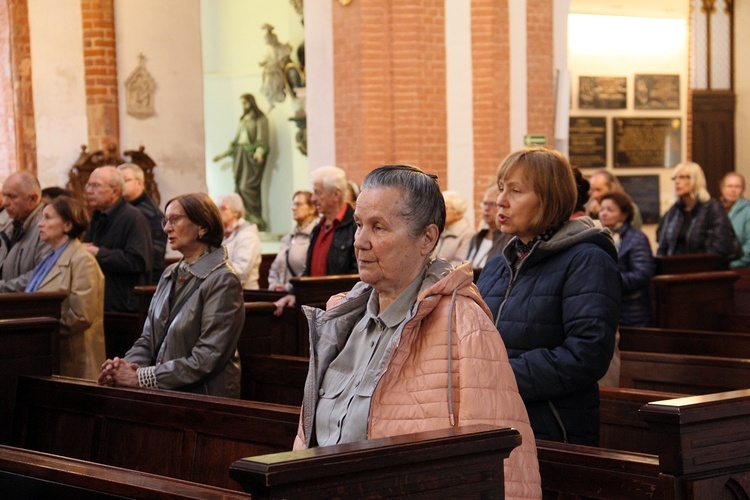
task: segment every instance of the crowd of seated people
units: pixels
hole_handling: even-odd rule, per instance
[[[562,154],[545,148],[525,148],[507,155],[481,202],[481,225],[476,232],[466,217],[467,202],[457,192],[441,191],[435,177],[407,164],[378,167],[364,178],[361,193],[341,169],[327,165],[311,172],[310,191],[295,191],[291,204],[294,227],[283,239],[268,274],[269,290],[287,292],[276,304],[277,314],[296,303],[291,277],[359,274],[361,281],[351,291],[330,299],[327,310],[308,311],[311,358],[296,448],[319,446],[482,421],[517,427],[526,439],[505,466],[512,496],[537,497],[538,478],[533,437],[595,446],[599,442],[598,383],[611,367],[618,325],[651,326],[649,283],[655,272],[654,253],[646,235],[635,226],[637,206],[612,175],[600,170],[587,180]],[[222,196],[216,204],[205,192],[180,195],[167,202],[159,225],[171,250],[181,257],[163,270],[156,261],[154,224],[133,202],[144,194],[128,195],[128,184],[139,184],[137,170],[126,166],[94,169],[85,188],[91,220],[85,207],[64,191],[42,189],[30,173],[14,173],[3,182],[0,227],[0,290],[10,292],[65,291],[61,314],[61,373],[116,387],[156,388],[235,398],[240,396],[241,369],[237,348],[245,317],[243,289],[258,288],[261,254],[258,228],[246,221],[244,205],[238,195]],[[660,222],[656,255],[715,252],[724,267],[746,267],[750,228],[750,203],[743,198],[744,178],[732,172],[721,181],[722,201],[710,199],[700,165],[682,162],[674,171],[676,201]],[[105,359],[103,317],[106,311],[132,311],[132,289],[157,277],[157,285],[141,334],[128,351]],[[409,388],[416,384],[424,389],[420,399],[411,398]],[[481,270],[475,286],[471,270]],[[735,255],[735,238],[744,249]]]

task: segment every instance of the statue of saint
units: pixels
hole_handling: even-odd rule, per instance
[[[256,223],[260,231],[266,231],[266,223],[262,217],[261,186],[265,164],[269,150],[269,139],[268,122],[265,115],[258,107],[253,94],[242,94],[241,99],[243,111],[235,137],[227,151],[214,157],[213,162],[218,161],[226,157],[233,157],[233,172],[235,183],[235,189],[242,199],[246,211],[245,218],[252,223]]]
[[[264,60],[258,63],[263,69],[262,84],[261,91],[270,104],[269,113],[276,103],[284,102],[286,96],[285,79],[285,73],[287,66],[291,61],[292,46],[287,43],[281,43],[274,31],[274,27],[268,24],[265,24],[261,27],[266,30],[265,38],[267,45],[266,54]]]

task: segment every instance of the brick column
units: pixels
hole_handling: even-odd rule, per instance
[[[338,166],[345,169],[351,178],[358,182],[372,169],[386,163],[411,163],[439,176],[441,184],[445,189],[447,170],[445,59],[445,24],[443,3],[432,0],[369,0],[353,2],[346,6],[333,2],[336,153]]]
[[[553,26],[553,0],[527,0],[527,109],[528,133],[533,134],[544,134],[547,138],[548,147],[554,147],[554,109],[555,97],[554,93]]]
[[[507,0],[473,0],[471,13],[472,21],[472,48],[473,82],[474,173],[475,201],[472,207],[476,207],[483,196],[489,182],[494,179],[500,162],[510,151],[510,107],[509,103],[510,83],[510,70],[508,10]]]
[[[106,150],[108,145],[114,146],[114,154],[119,155],[119,120],[114,10],[113,0],[81,0],[84,63],[88,132],[88,146],[90,151]]]
[[[0,2],[0,46],[2,50],[0,61],[2,68],[0,75],[0,114],[3,118],[0,122],[0,156],[5,164],[0,167],[0,176],[4,177],[15,170],[25,170],[36,174],[36,139],[31,74],[30,45],[27,0],[15,0],[11,2]]]

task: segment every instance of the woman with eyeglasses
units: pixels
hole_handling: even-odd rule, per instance
[[[658,249],[656,255],[674,255],[700,253],[712,253],[719,256],[718,268],[727,268],[728,263],[727,259],[732,252],[733,234],[730,221],[720,201],[712,198],[706,188],[706,180],[702,168],[695,162],[683,162],[676,166],[673,178],[677,200],[661,219],[657,232]]]
[[[102,366],[99,383],[103,385],[168,389],[211,395],[236,398],[240,397],[240,364],[237,345],[244,323],[244,305],[241,281],[228,263],[226,249],[222,245],[224,229],[218,208],[206,193],[193,193],[176,197],[167,203],[163,226],[172,249],[182,254],[180,261],[168,267],[162,275],[151,303],[142,335],[123,358],[108,359]]]
[[[279,251],[269,269],[268,282],[270,290],[291,292],[290,278],[301,276],[305,265],[312,231],[319,219],[316,207],[312,200],[312,191],[296,191],[292,199],[292,215],[296,225],[294,229],[282,238]]]
[[[496,200],[499,193],[497,186],[493,185],[486,191],[483,199],[480,205],[481,210],[482,220],[486,225],[486,227],[478,231],[472,238],[469,245],[469,249],[467,259],[472,265],[473,269],[481,269],[490,258],[501,255],[504,247],[511,238],[512,240],[512,235],[506,235],[501,232],[497,225],[496,218],[498,210]]]

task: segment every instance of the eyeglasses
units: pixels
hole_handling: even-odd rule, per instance
[[[479,205],[480,208],[495,208],[497,207],[497,203],[495,202],[480,202]]]
[[[98,190],[102,188],[110,187],[112,187],[105,184],[95,183],[86,183],[85,188],[85,189],[89,189],[90,188],[96,190]]]
[[[172,226],[173,227],[182,219],[186,217],[186,215],[176,215],[168,218],[165,217],[161,222],[162,228],[166,228],[168,224]]]
[[[671,180],[690,180],[690,176],[688,175],[678,175],[672,177]]]

